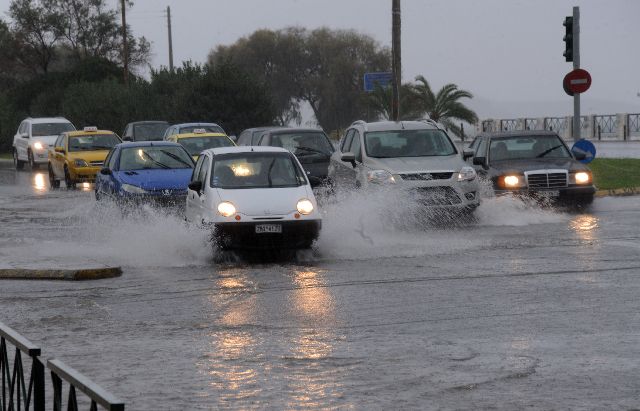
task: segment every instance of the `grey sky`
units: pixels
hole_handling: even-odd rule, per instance
[[[561,84],[563,76],[573,67],[563,59],[563,18],[572,13],[572,6],[577,5],[581,8],[581,53],[582,67],[590,71],[593,78],[592,88],[584,95],[583,106],[587,112],[640,111],[640,0],[402,0],[402,49],[404,81],[423,73],[435,89],[450,81],[475,94],[473,106],[483,116],[569,114],[572,108],[570,98],[564,94]],[[391,37],[391,0],[217,0],[135,0],[127,19],[136,36],[144,35],[153,42],[153,67],[168,64],[167,32],[164,8],[171,6],[174,42],[174,61],[178,64],[183,60],[204,61],[210,49],[218,44],[228,44],[260,28],[276,29],[292,25],[314,28],[322,26],[357,30],[371,35],[383,44],[389,45]],[[0,9],[7,11],[9,0],[0,0]],[[119,1],[107,0],[115,6]]]

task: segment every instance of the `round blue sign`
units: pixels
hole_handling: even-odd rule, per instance
[[[579,139],[573,146],[571,150],[574,155],[579,162],[584,163],[590,163],[596,156],[596,149],[593,143],[588,140],[584,139]]]

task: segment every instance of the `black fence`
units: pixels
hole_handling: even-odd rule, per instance
[[[41,349],[4,324],[0,322],[0,372],[1,376],[0,411],[44,411],[46,406],[45,385],[45,368],[40,358],[41,354]],[[67,411],[78,411],[78,402],[76,392],[80,391],[85,394],[90,402],[90,411],[97,411],[99,405],[106,410],[115,411],[123,411],[125,407],[124,403],[69,366],[58,360],[52,359],[47,362],[47,367],[51,372],[53,391],[53,411],[62,411],[63,387],[63,381],[69,385],[66,407]],[[31,365],[30,372],[25,373],[23,354],[30,358]],[[9,361],[11,348],[15,349],[12,362]],[[28,374],[28,386],[25,380]]]

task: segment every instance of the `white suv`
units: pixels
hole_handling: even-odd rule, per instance
[[[479,204],[479,185],[475,170],[463,161],[473,154],[467,151],[461,152],[451,140],[444,130],[440,129],[436,123],[428,121],[372,122],[356,121],[347,129],[338,149],[331,157],[329,168],[329,181],[339,187],[372,187],[386,185],[409,191],[420,204],[452,210],[473,211]]]
[[[22,121],[14,137],[13,144],[13,156],[16,169],[22,169],[27,161],[34,170],[41,164],[47,163],[48,159],[48,150],[49,146],[53,146],[58,136],[64,132],[76,130],[73,124],[67,119],[60,117],[54,118],[28,118]]]

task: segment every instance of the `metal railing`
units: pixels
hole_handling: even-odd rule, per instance
[[[538,130],[543,129],[542,124],[541,125],[539,119],[535,118],[526,118],[525,121],[525,129],[528,130]]]
[[[44,411],[46,403],[45,396],[45,368],[40,358],[41,350],[14,330],[0,322],[0,372],[1,376],[0,411],[28,411],[32,409],[36,411]],[[63,381],[69,383],[69,390],[66,411],[78,411],[78,403],[76,390],[83,392],[90,400],[90,411],[97,411],[99,405],[108,411],[124,411],[125,404],[80,373],[59,360],[53,359],[47,361],[47,367],[51,372],[53,391],[53,411],[62,411]],[[22,353],[27,354],[32,360],[28,388],[25,382],[25,375],[22,357]],[[15,355],[12,365],[9,361],[8,348],[9,343],[15,347]]]
[[[494,130],[494,122],[491,120],[483,120],[482,123],[482,131],[485,132],[493,132]]]
[[[500,130],[505,131],[510,131],[517,130],[517,125],[518,123],[517,119],[503,119],[505,120],[500,120]]]
[[[594,117],[594,127],[597,132],[597,138],[600,140],[603,134],[608,135],[616,135],[618,126],[618,120],[616,115],[598,115]]]
[[[567,126],[566,117],[548,117],[544,119],[545,124],[544,126],[545,130],[554,131],[558,133],[562,133]]]
[[[640,114],[629,114],[627,118],[627,130],[629,136],[636,135],[640,135]]]

